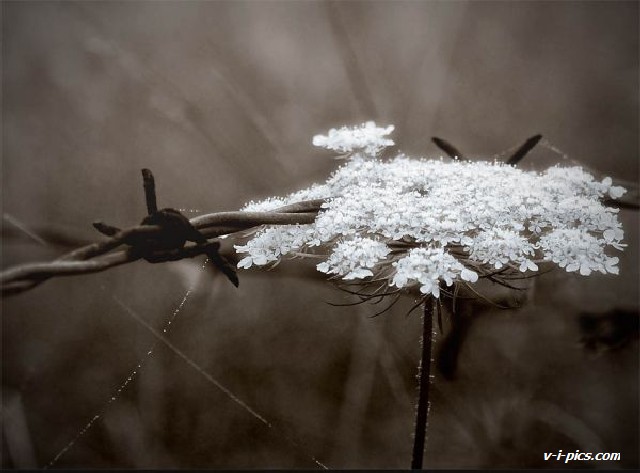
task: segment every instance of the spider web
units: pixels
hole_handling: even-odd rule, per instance
[[[198,279],[186,291],[181,301],[162,327],[161,331],[157,330],[142,318],[138,314],[115,295],[110,294],[111,299],[126,313],[153,335],[156,340],[124,380],[115,390],[111,396],[105,401],[98,411],[78,432],[52,459],[44,468],[48,469],[56,465],[59,460],[75,446],[78,442],[95,424],[99,420],[104,417],[110,406],[118,400],[126,388],[132,383],[143,367],[158,349],[159,345],[163,345],[170,349],[173,353],[184,361],[207,382],[222,392],[229,399],[269,429],[278,437],[294,449],[309,459],[320,469],[329,469],[314,456],[309,454],[298,441],[294,440],[291,436],[280,430],[269,420],[245,402],[232,391],[215,378],[175,345],[166,337],[172,324],[183,309],[187,301],[196,288]],[[199,269],[200,273],[204,270],[209,262],[208,257]],[[106,286],[100,286],[103,291],[108,292]]]
[[[150,359],[160,343],[157,339],[143,357],[139,361],[135,367],[120,384],[113,393],[104,403],[98,411],[78,432],[49,462],[45,467],[45,470],[55,465],[93,426],[99,419],[103,417],[110,406],[118,400],[123,392],[139,373],[145,363]],[[194,282],[190,288],[185,292],[180,303],[172,313],[165,323],[162,329],[162,333],[167,333],[171,325],[175,320],[185,305],[189,297],[195,289],[197,282]],[[111,298],[130,315],[134,312],[115,296],[111,294]],[[207,258],[202,265],[200,271],[204,270],[209,260]],[[104,292],[108,292],[106,287],[102,284],[101,288]]]

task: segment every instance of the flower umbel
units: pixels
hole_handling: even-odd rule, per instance
[[[269,211],[301,200],[324,199],[323,208],[313,224],[265,227],[243,246],[236,246],[237,252],[248,255],[238,263],[242,269],[274,262],[288,254],[312,254],[325,260],[317,265],[318,271],[347,280],[377,278],[399,288],[417,287],[423,293],[439,297],[441,282],[449,286],[458,281],[475,282],[480,275],[502,270],[518,273],[538,271],[538,263],[551,262],[568,271],[588,275],[593,271],[618,274],[618,258],[607,254],[610,249],[622,251],[624,233],[618,219],[618,209],[603,206],[602,199],[620,197],[626,190],[613,184],[609,177],[599,181],[580,167],[552,167],[541,173],[523,170],[497,162],[411,159],[400,153],[390,160],[371,159],[383,148],[394,143],[386,137],[394,127],[378,128],[373,121],[359,127],[334,129],[325,136],[317,135],[313,141],[315,145],[348,154],[350,159],[325,181],[285,197],[249,203],[244,211]]]

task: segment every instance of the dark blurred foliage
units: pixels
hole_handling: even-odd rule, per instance
[[[617,349],[638,338],[640,317],[638,311],[626,310],[619,308],[615,308],[602,314],[585,312],[581,314],[579,320],[583,335],[582,340],[584,344],[588,349],[596,351],[599,349]]]
[[[251,199],[290,192],[326,178],[337,163],[309,145],[312,135],[330,127],[372,119],[396,125],[395,141],[408,153],[439,154],[429,137],[444,136],[468,155],[490,157],[538,132],[573,159],[613,177],[638,183],[638,2],[630,2],[221,2],[2,2],[3,158],[2,193],[5,226],[18,222],[41,236],[2,239],[3,266],[56,257],[71,240],[93,238],[90,222],[100,219],[122,227],[137,223],[146,215],[139,170],[148,166],[156,175],[159,206],[213,211],[234,209]],[[298,262],[280,264],[273,272],[242,272],[239,290],[190,261],[153,266],[142,262],[95,275],[54,280],[2,303],[2,465],[7,468],[45,466],[104,405],[154,344],[154,336],[116,303],[115,297],[158,330],[178,305],[188,287],[196,286],[167,337],[201,367],[275,425],[268,430],[171,351],[160,346],[105,414],[57,462],[58,467],[99,467],[314,468],[310,455],[333,467],[400,468],[409,467],[421,317],[404,315],[414,302],[409,296],[384,316],[369,318],[379,306],[331,307],[324,302],[350,302],[354,299],[322,282],[311,265]],[[448,379],[438,372],[434,381],[426,457],[426,467],[559,467],[542,459],[544,451],[621,451],[621,463],[573,463],[573,467],[638,467],[638,212],[621,210],[628,248],[620,254],[621,275],[582,277],[557,271],[533,281],[526,305],[518,311],[466,305],[463,342],[451,352]],[[521,165],[539,169],[563,160],[540,144]]]

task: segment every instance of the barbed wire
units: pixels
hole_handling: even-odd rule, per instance
[[[0,286],[2,296],[14,295],[31,289],[54,277],[70,276],[101,272],[111,268],[144,259],[152,263],[175,261],[207,254],[214,262],[229,278],[233,270],[225,266],[224,256],[218,254],[219,244],[218,237],[246,230],[263,225],[310,224],[314,220],[324,200],[303,201],[282,207],[270,212],[252,212],[238,211],[211,213],[188,219],[174,209],[157,209],[153,177],[150,171],[145,169],[143,175],[148,214],[140,225],[122,229],[100,222],[94,222],[94,228],[109,238],[101,241],[82,246],[52,261],[22,264],[8,269],[0,273]],[[194,243],[185,245],[188,240]]]

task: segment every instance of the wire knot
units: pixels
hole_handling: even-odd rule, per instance
[[[135,258],[142,258],[151,263],[158,263],[182,259],[187,249],[192,255],[203,254],[208,256],[219,270],[237,287],[239,283],[236,272],[226,259],[219,254],[220,243],[216,241],[210,241],[197,229],[193,226],[187,217],[177,210],[172,208],[157,209],[154,177],[149,169],[142,169],[143,182],[148,215],[144,218],[136,231],[129,232],[122,241],[129,246],[129,254]],[[109,236],[113,236],[120,231],[118,228],[96,221],[93,226],[102,233]],[[194,247],[184,248],[187,241],[197,244]]]
[[[161,229],[157,232],[148,234],[132,235],[126,243],[132,247],[132,251],[141,251],[144,259],[151,263],[156,263],[166,261],[165,253],[183,248],[186,242],[190,241],[203,246],[210,245],[217,250],[219,246],[218,242],[209,243],[205,237],[195,228],[191,224],[187,218],[177,210],[170,208],[165,208],[154,212],[144,218],[140,224],[144,226],[155,226]]]

